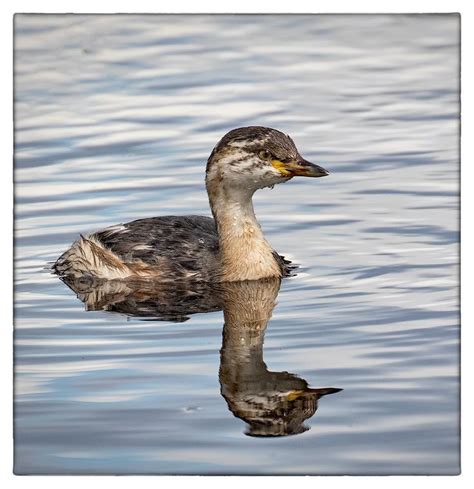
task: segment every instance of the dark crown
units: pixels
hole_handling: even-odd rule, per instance
[[[208,160],[208,167],[216,155],[223,155],[232,149],[232,143],[243,143],[242,147],[247,151],[251,153],[253,152],[257,153],[261,150],[267,150],[277,159],[284,162],[297,158],[299,155],[298,151],[293,141],[289,136],[278,130],[266,127],[258,126],[249,126],[231,130],[220,140],[213,150]]]

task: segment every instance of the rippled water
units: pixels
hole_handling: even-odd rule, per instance
[[[303,474],[458,473],[459,465],[458,162],[458,16],[19,16],[15,19],[16,165],[15,472],[20,473],[166,473]],[[142,320],[120,312],[88,311],[69,288],[45,269],[79,234],[136,218],[167,214],[210,214],[202,179],[205,161],[216,140],[233,127],[255,124],[276,127],[290,134],[305,157],[330,169],[330,178],[300,179],[257,194],[254,200],[260,222],[274,248],[300,265],[297,275],[278,286],[240,292],[253,312],[265,305],[259,331],[249,332],[239,309],[227,312],[226,332],[222,310],[159,321]],[[316,414],[314,401],[297,399],[306,387],[344,389],[321,397]],[[293,436],[257,437],[258,431],[293,432]],[[250,417],[265,404],[266,423]]]

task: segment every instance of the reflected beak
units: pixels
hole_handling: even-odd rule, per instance
[[[308,388],[305,390],[294,390],[289,392],[286,396],[286,401],[293,401],[301,397],[307,397],[309,396],[314,397],[315,394],[318,399],[323,396],[332,394],[337,393],[344,389],[338,388]]]
[[[312,163],[302,158],[296,162],[284,163],[280,161],[276,160],[272,160],[272,165],[284,176],[291,177],[295,176],[316,177],[321,177],[326,176],[330,173],[321,166]]]
[[[338,388],[333,388],[329,387],[331,388],[308,388],[305,392],[310,393],[317,394],[318,398],[323,397],[323,396],[332,394],[337,393],[343,390],[344,389]]]

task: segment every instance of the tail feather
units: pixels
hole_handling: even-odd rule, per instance
[[[76,277],[87,276],[92,276],[105,279],[121,279],[133,275],[132,270],[116,255],[110,250],[106,248],[92,236],[85,237],[81,235],[80,239],[73,244],[57,261],[53,267],[57,274],[64,276],[68,275]]]

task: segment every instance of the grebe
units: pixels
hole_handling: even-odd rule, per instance
[[[225,135],[214,148],[208,160],[206,170],[206,186],[213,218],[201,216],[168,216],[140,219],[128,223],[112,226],[79,239],[54,263],[53,270],[62,277],[85,278],[112,280],[125,280],[137,278],[151,278],[158,281],[189,279],[211,282],[228,282],[287,276],[289,272],[288,261],[276,253],[265,238],[255,216],[252,201],[252,197],[256,190],[288,181],[294,176],[321,177],[329,174],[325,169],[302,158],[291,138],[278,130],[257,126],[251,126],[232,130]]]

